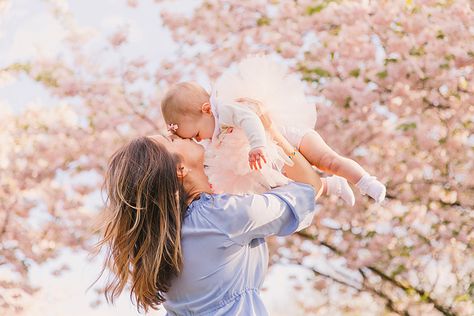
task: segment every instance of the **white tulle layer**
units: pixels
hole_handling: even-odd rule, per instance
[[[308,103],[305,97],[303,84],[297,77],[289,75],[287,69],[284,65],[273,61],[267,56],[253,56],[245,59],[238,64],[236,70],[228,69],[217,81],[214,89],[219,102],[231,102],[235,104],[235,99],[245,97],[255,99],[263,103],[264,107],[262,110],[268,112],[276,126],[295,126],[302,129],[313,128],[316,121],[316,110],[314,106]],[[280,173],[285,163],[291,163],[279,146],[275,144],[268,134],[266,152],[267,162],[260,171],[251,170],[248,163],[248,154],[250,147],[244,132],[238,128],[233,128],[231,132],[227,131],[222,132],[218,139],[207,146],[205,156],[206,172],[216,194],[222,192],[235,194],[254,193],[264,193],[273,187],[286,184],[289,180]]]
[[[209,144],[205,152],[205,170],[215,193],[221,193],[241,194],[250,193],[263,193],[274,187],[287,184],[289,179],[282,175],[281,171],[285,163],[292,163],[286,157],[281,148],[274,143],[271,138],[268,138],[268,145],[266,149],[267,163],[263,165],[261,170],[251,170],[248,161],[248,153],[250,149],[249,143],[245,134],[242,129],[236,128],[231,131],[225,131],[219,136],[218,140]]]
[[[273,120],[273,122],[279,126],[295,126],[302,129],[309,128],[314,128],[316,121],[316,109],[313,104],[309,104],[305,96],[303,83],[295,74],[289,74],[287,67],[284,64],[276,62],[269,56],[259,56],[247,57],[237,65],[237,69],[231,68],[223,73],[216,83],[214,88],[218,99],[224,102],[233,102],[236,98],[247,97],[261,101]]]

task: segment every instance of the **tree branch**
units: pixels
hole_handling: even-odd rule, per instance
[[[452,311],[450,307],[444,306],[431,297],[429,293],[422,289],[417,288],[412,286],[407,282],[403,282],[399,281],[394,278],[389,276],[383,272],[378,268],[374,266],[367,266],[366,269],[379,276],[384,280],[397,287],[405,291],[413,291],[419,295],[422,298],[433,305],[434,307],[444,315],[449,316],[456,316],[456,314]],[[330,244],[323,241],[318,241],[318,243],[326,247],[338,255],[343,256],[343,253],[334,246]],[[316,236],[310,234],[304,231],[297,232],[297,234],[304,238],[316,241]],[[386,299],[389,297],[384,293],[379,291],[379,292],[381,293],[372,292]],[[365,275],[360,268],[359,270],[364,277]],[[378,291],[378,290],[373,289],[374,291]],[[381,296],[385,294],[385,297]]]

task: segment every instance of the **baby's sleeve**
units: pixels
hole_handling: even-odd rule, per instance
[[[251,149],[254,149],[260,147],[265,147],[267,143],[265,130],[259,118],[256,113],[249,108],[245,107],[245,105],[235,105],[227,104],[222,107],[221,112],[221,116],[223,120],[222,124],[223,123],[228,125],[242,128],[248,139]]]
[[[211,212],[204,214],[208,221],[213,223],[217,227],[234,243],[245,245],[257,238],[261,238],[273,235],[285,236],[302,229],[306,227],[311,223],[315,213],[315,192],[312,186],[301,183],[293,182],[287,185],[273,189],[266,193],[262,194],[252,194],[240,196],[236,195],[226,195],[217,200],[217,207]]]

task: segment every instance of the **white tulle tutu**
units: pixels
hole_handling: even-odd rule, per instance
[[[218,102],[230,102],[235,104],[236,99],[246,97],[260,101],[264,106],[263,111],[269,114],[276,126],[295,126],[302,129],[314,128],[316,120],[316,110],[314,106],[308,103],[305,96],[303,83],[294,75],[290,75],[287,68],[283,64],[273,61],[269,56],[252,56],[241,61],[236,68],[225,71],[217,81],[214,87],[214,92]],[[222,131],[218,139],[207,145],[205,157],[206,173],[216,193],[222,192],[235,194],[254,193],[263,193],[276,186],[286,184],[289,180],[281,174],[281,170],[285,163],[291,163],[282,150],[267,133],[267,146],[266,150],[267,162],[260,171],[251,170],[248,163],[249,143],[243,130],[235,127]]]

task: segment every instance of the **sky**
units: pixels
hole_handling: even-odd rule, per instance
[[[66,53],[62,43],[64,31],[49,9],[50,3],[58,3],[73,14],[74,18],[79,25],[95,30],[97,44],[111,34],[117,25],[129,25],[129,43],[123,52],[127,57],[142,56],[157,63],[163,57],[173,53],[175,46],[169,34],[161,25],[159,14],[160,6],[187,14],[200,2],[191,0],[166,2],[158,7],[152,0],[143,0],[137,8],[131,9],[126,6],[126,0],[83,0],[79,1],[45,0],[13,0],[10,4],[5,15],[0,17],[0,68],[15,62],[27,60],[33,56],[41,56],[52,57]],[[91,303],[97,298],[93,290],[86,291],[87,287],[94,281],[100,271],[102,257],[91,260],[86,253],[64,250],[58,258],[40,266],[33,266],[30,274],[32,283],[42,288],[40,292],[27,302],[23,315],[30,316],[42,315],[47,316],[77,315],[104,316],[113,315],[117,316],[138,315],[127,294],[122,295],[114,306],[104,303],[95,308],[91,308]],[[269,288],[262,294],[271,315],[297,315],[296,294],[291,285],[296,280],[289,275],[297,275],[297,278],[307,278],[309,273],[296,266],[281,264],[273,266],[270,270],[264,287]],[[10,78],[0,77],[0,110],[9,110],[20,115],[23,108],[31,104],[52,104],[54,99],[45,92],[40,85],[24,77],[14,80]],[[52,276],[52,271],[65,264],[71,268],[58,276]],[[162,310],[149,315],[165,315]]]

